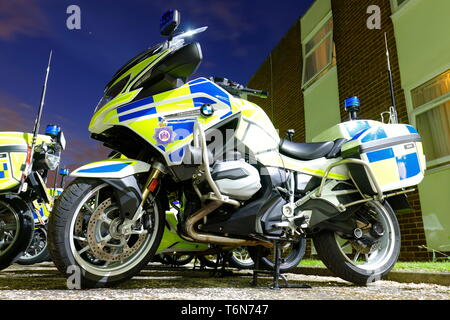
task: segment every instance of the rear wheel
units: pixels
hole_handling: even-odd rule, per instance
[[[228,260],[230,266],[240,269],[250,269],[254,267],[254,262],[247,248],[245,247],[240,247],[234,250],[233,250]]]
[[[153,258],[162,237],[164,225],[164,217],[162,207],[157,199],[149,199],[145,207],[145,212],[142,217],[131,229],[123,234],[120,227],[123,221],[120,215],[119,203],[111,186],[98,180],[90,179],[77,179],[68,187],[58,199],[49,220],[49,248],[52,259],[57,267],[62,273],[66,273],[69,266],[77,266],[81,272],[80,283],[82,287],[102,287],[114,285],[130,278],[136,274]]]
[[[0,270],[7,268],[20,257],[29,245],[33,235],[34,223],[32,212],[23,200],[16,198],[12,198],[8,199],[0,200]]]
[[[331,271],[342,279],[361,285],[365,285],[380,279],[392,269],[398,258],[400,250],[400,230],[398,222],[394,212],[387,202],[383,204],[378,201],[369,202],[356,212],[356,222],[358,229],[357,236],[350,237],[337,232],[327,231],[323,231],[313,237],[315,247],[320,258]]]
[[[306,249],[306,239],[302,237],[294,241],[284,242],[280,243],[281,249],[281,257],[280,272],[288,272],[294,268],[298,266],[304,256]],[[260,259],[260,268],[264,269],[273,270],[275,267],[275,250],[273,249],[271,250],[263,247],[262,251],[262,255]],[[250,252],[254,261],[256,261],[256,257],[257,255],[255,247],[249,247]]]
[[[162,258],[163,259],[163,263],[166,264],[174,266],[183,266],[189,264],[194,258],[194,256],[188,255],[164,254]]]

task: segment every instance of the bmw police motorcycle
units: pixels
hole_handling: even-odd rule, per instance
[[[423,178],[425,165],[420,136],[413,126],[396,123],[393,110],[388,123],[356,119],[359,103],[356,97],[345,101],[351,116],[350,120],[336,125],[324,132],[311,143],[299,143],[280,138],[271,121],[261,108],[245,99],[247,95],[266,96],[264,92],[247,88],[225,79],[207,78],[188,79],[197,69],[203,58],[200,43],[187,41],[194,34],[205,31],[206,27],[179,34],[173,34],[179,23],[179,12],[173,9],[161,18],[161,34],[169,38],[133,58],[114,75],[95,111],[89,126],[90,136],[126,157],[87,164],[70,174],[75,178],[56,202],[49,224],[50,251],[53,261],[61,272],[66,273],[69,266],[75,265],[80,268],[82,285],[86,287],[109,286],[128,279],[139,272],[153,257],[160,243],[165,225],[164,213],[170,208],[171,199],[181,200],[176,229],[177,235],[186,241],[231,250],[244,246],[250,250],[264,248],[270,251],[280,243],[312,237],[320,259],[338,276],[357,285],[375,281],[390,271],[398,258],[400,247],[400,230],[394,211],[407,205],[406,196]]]
[[[35,200],[33,203],[34,212],[33,210],[34,228],[34,232],[30,244],[21,257],[15,262],[24,265],[30,265],[47,261],[50,259],[48,248],[48,242],[47,229],[48,219],[50,215],[52,205]],[[51,200],[56,199],[62,192],[64,185],[64,179],[69,173],[69,169],[61,169],[59,173],[61,177],[61,183],[59,187],[57,187],[57,176],[55,176],[54,188],[48,188],[47,192]]]
[[[30,244],[34,234],[35,225],[34,220],[35,211],[39,209],[48,211],[52,207],[53,198],[45,185],[49,171],[56,169],[59,164],[61,152],[65,147],[65,140],[64,135],[59,126],[53,125],[46,126],[45,134],[38,134],[45,97],[46,87],[50,68],[51,54],[42,93],[38,114],[35,123],[33,133],[19,132],[0,132],[0,270],[6,268],[22,256]]]

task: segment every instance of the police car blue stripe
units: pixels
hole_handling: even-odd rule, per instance
[[[388,159],[393,158],[395,157],[394,152],[392,148],[386,148],[388,149],[377,150],[379,151],[368,152],[367,155],[368,159],[370,163],[376,162]]]
[[[5,177],[5,175],[4,171],[0,171],[0,179],[6,178]]]
[[[3,163],[3,170],[5,171],[9,170],[8,169],[7,163]]]
[[[130,162],[126,163],[123,163],[108,165],[91,168],[79,170],[78,173],[103,173],[114,172],[118,172],[125,168],[126,167],[132,163]]]

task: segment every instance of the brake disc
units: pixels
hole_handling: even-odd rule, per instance
[[[111,198],[109,198],[102,202],[93,213],[90,218],[87,229],[87,241],[94,256],[98,259],[109,262],[116,262],[125,260],[137,251],[142,245],[146,237],[146,233],[129,235],[125,235],[120,232],[118,228],[123,221],[119,216],[119,208],[113,204]],[[108,216],[113,214],[117,217],[110,217]]]

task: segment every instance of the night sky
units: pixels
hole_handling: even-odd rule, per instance
[[[0,0],[0,131],[31,131],[39,102],[49,52],[53,49],[53,59],[42,123],[41,132],[49,122],[61,125],[68,141],[68,147],[63,156],[63,164],[71,168],[104,158],[108,153],[99,142],[90,139],[87,128],[95,106],[102,95],[104,87],[111,77],[126,61],[152,45],[162,41],[159,31],[159,17],[168,9],[178,9],[181,13],[181,31],[208,25],[208,30],[194,38],[201,43],[204,57],[203,62],[195,76],[223,76],[245,84],[298,17],[303,15],[314,0],[247,1],[227,0],[222,1],[190,0],[78,0]],[[81,10],[81,30],[69,30],[65,24],[69,16],[66,12],[68,5],[78,5]]]

